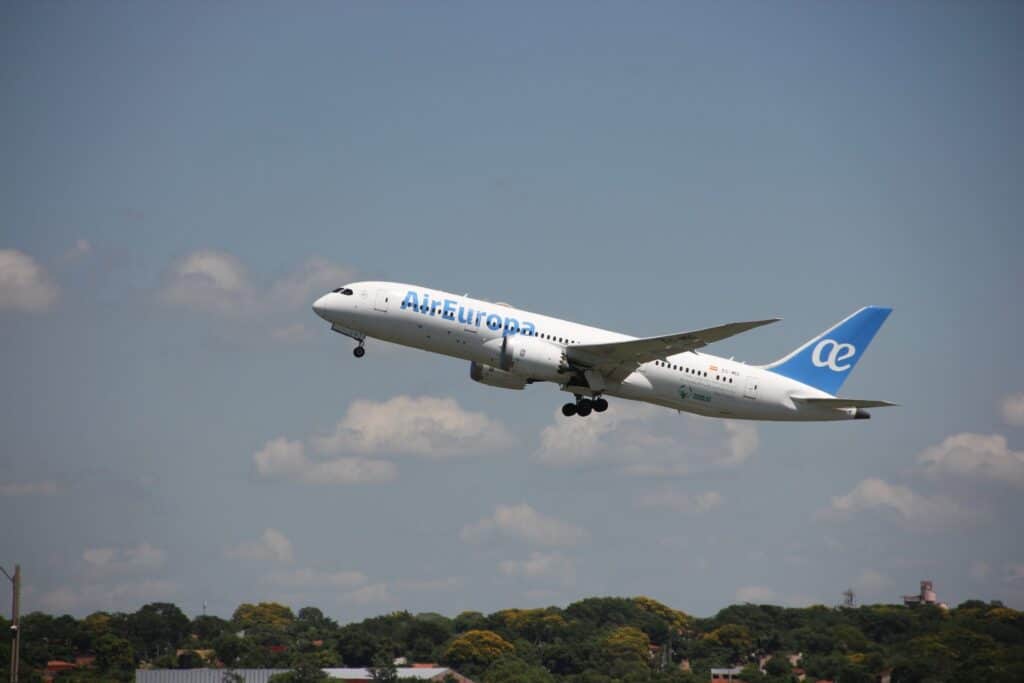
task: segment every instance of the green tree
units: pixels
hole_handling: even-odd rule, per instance
[[[224,633],[230,633],[232,629],[230,622],[216,616],[200,615],[193,619],[190,626],[190,632],[197,637],[200,644],[207,645],[213,642]]]
[[[173,651],[181,645],[189,631],[190,623],[189,619],[176,605],[169,603],[151,603],[145,605],[136,612],[127,616],[125,623],[127,630],[126,634],[139,656],[148,658]]]
[[[649,658],[650,644],[649,638],[643,631],[631,626],[623,626],[612,631],[604,640],[603,647],[607,656],[614,661],[631,660],[645,663]]]
[[[351,624],[341,628],[337,642],[337,650],[346,666],[368,666],[372,664],[374,656],[382,649],[382,641],[372,634],[362,624]]]
[[[458,670],[469,672],[473,674],[480,673],[494,661],[503,655],[511,653],[515,647],[495,632],[488,630],[470,630],[454,638],[447,648],[444,653],[444,660]]]
[[[483,683],[554,683],[555,679],[543,666],[533,665],[516,657],[510,656],[503,656],[493,662],[484,673],[482,677]]]
[[[760,683],[766,679],[756,664],[750,663],[743,667],[739,675],[739,678],[746,683]]]
[[[625,681],[635,679],[644,680],[650,676],[650,640],[645,632],[633,626],[622,626],[611,631],[603,640],[601,646],[605,671],[614,677]]]
[[[480,630],[486,628],[486,618],[482,613],[473,611],[464,611],[455,617],[454,622],[454,629],[456,633],[461,633],[471,630]]]
[[[371,680],[376,681],[383,681],[389,683],[393,683],[399,680],[396,666],[391,655],[385,652],[380,652],[374,657],[373,666],[370,668]]]
[[[274,629],[285,629],[295,621],[294,615],[289,607],[275,602],[263,602],[256,604],[244,603],[237,608],[232,617],[232,621],[238,629],[248,629],[258,626],[268,627]]]
[[[132,671],[134,667],[134,654],[131,643],[126,639],[108,633],[100,637],[95,643],[96,665],[103,672],[110,674],[121,674]]]
[[[791,675],[792,671],[792,667],[787,657],[781,654],[777,654],[766,662],[765,667],[766,674],[772,677],[785,677]]]
[[[753,640],[747,627],[735,624],[726,624],[702,636],[708,642],[725,649],[729,652],[732,661],[740,661],[748,656],[753,648]]]
[[[236,665],[243,650],[244,645],[243,640],[232,634],[223,634],[214,641],[213,648],[218,659],[225,666],[230,668]]]

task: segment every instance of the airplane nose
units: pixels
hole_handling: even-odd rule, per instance
[[[320,317],[329,321],[328,314],[330,309],[329,306],[329,300],[332,294],[325,294],[315,301],[312,307],[314,312]]]

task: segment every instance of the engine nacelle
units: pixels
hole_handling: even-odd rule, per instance
[[[491,386],[508,389],[521,390],[525,388],[526,382],[526,378],[511,373],[492,366],[475,362],[471,362],[470,373],[470,377],[475,381]]]
[[[565,380],[568,368],[562,347],[538,338],[524,335],[510,335],[488,341],[484,346],[489,350],[492,364],[498,369],[533,380],[560,382]]]

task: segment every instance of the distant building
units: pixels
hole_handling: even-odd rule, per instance
[[[77,656],[74,662],[70,662],[61,660],[49,660],[42,674],[42,680],[48,682],[60,678],[60,674],[78,669],[92,668],[95,658],[92,654],[87,656]]]
[[[470,679],[446,667],[428,667],[414,666],[412,667],[397,667],[397,674],[400,679],[412,679],[424,681],[440,682],[452,679],[457,683],[474,683]],[[366,668],[329,668],[323,670],[333,679],[339,679],[348,683],[364,683],[373,680],[370,670]]]
[[[933,582],[930,580],[922,580],[920,583],[920,593],[916,595],[903,595],[904,606],[909,606],[923,604],[936,605],[948,610],[948,606],[944,603],[937,602],[937,595],[933,587]]]
[[[711,683],[741,683],[741,679],[737,678],[742,670],[742,667],[733,667],[731,668],[711,668]]]
[[[226,669],[200,669],[162,669],[136,670],[135,683],[222,683]],[[410,667],[397,667],[398,678],[423,681],[440,682],[452,679],[458,683],[473,683],[472,680],[447,667],[414,666]],[[323,670],[330,678],[348,683],[363,683],[372,680],[371,672],[365,668],[327,668]],[[289,669],[234,669],[234,673],[240,674],[246,683],[268,683],[271,676],[289,671]]]
[[[224,674],[228,669],[195,668],[197,669],[159,669],[135,670],[135,683],[222,683]],[[235,673],[239,674],[246,683],[268,683],[269,679],[274,675],[291,671],[287,669],[268,669],[230,669]]]

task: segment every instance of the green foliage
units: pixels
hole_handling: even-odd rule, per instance
[[[513,656],[505,656],[494,661],[484,673],[482,679],[483,683],[555,683],[555,678],[543,666],[531,664]]]
[[[250,629],[256,627],[262,627],[274,629],[284,629],[291,625],[295,618],[290,608],[284,605],[272,602],[263,602],[256,604],[244,603],[237,608],[233,614],[232,621],[238,629]]]
[[[374,658],[373,666],[370,668],[371,680],[376,681],[382,681],[388,683],[394,683],[398,681],[397,667],[395,665],[391,656],[383,652],[377,654]]]
[[[562,608],[506,609],[489,615],[467,611],[452,619],[439,614],[392,613],[341,626],[314,607],[304,607],[294,616],[287,606],[267,603],[241,605],[229,621],[211,615],[188,620],[173,604],[151,603],[130,614],[97,612],[83,619],[34,613],[22,617],[22,680],[38,681],[47,660],[95,654],[95,666],[60,675],[69,683],[131,680],[136,666],[204,666],[193,651],[210,648],[225,668],[225,683],[231,683],[231,668],[276,667],[293,670],[277,679],[290,683],[322,680],[323,667],[374,665],[376,680],[395,680],[394,656],[421,662],[442,662],[482,683],[521,681],[528,683],[704,683],[712,666],[741,666],[748,683],[792,683],[794,677],[786,654],[800,652],[809,680],[828,679],[850,683],[875,681],[880,671],[891,669],[895,683],[955,681],[1024,681],[1024,614],[994,602],[968,601],[949,611],[927,606],[874,605],[853,609],[812,608],[792,609],[768,605],[734,605],[707,619],[696,619],[647,597],[630,598],[589,598]],[[9,659],[9,643],[0,642],[0,669]],[[678,668],[683,658],[688,660],[693,672]],[[769,655],[763,673],[755,665]]]
[[[454,629],[456,633],[461,633],[470,630],[485,628],[486,622],[486,618],[482,613],[473,611],[467,611],[459,614],[454,620]]]
[[[481,672],[501,656],[514,652],[514,646],[495,632],[487,630],[471,630],[454,638],[445,650],[444,660],[458,670],[464,670],[473,674]]]
[[[215,616],[201,615],[192,620],[190,627],[190,633],[196,637],[199,646],[209,646],[218,638],[225,634],[233,631],[230,622]]]
[[[169,603],[152,603],[144,606],[136,612],[126,616],[123,635],[129,638],[138,655],[147,658],[174,651],[175,647],[182,642],[189,631],[190,621],[178,607]]]
[[[112,674],[116,674],[131,671],[134,667],[134,654],[131,643],[126,639],[108,633],[98,638],[95,644],[96,664],[100,671]]]

